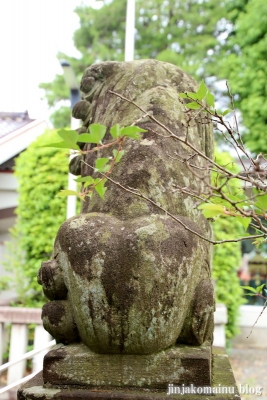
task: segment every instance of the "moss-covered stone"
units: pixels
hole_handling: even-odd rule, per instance
[[[65,400],[78,399],[85,400],[93,399],[104,400],[109,399],[126,400],[173,400],[177,399],[190,400],[208,399],[217,400],[241,400],[227,356],[224,352],[215,350],[212,363],[213,367],[212,380],[211,386],[207,385],[203,387],[204,393],[210,393],[209,390],[218,391],[212,395],[203,395],[191,393],[187,393],[179,395],[177,389],[183,390],[183,385],[173,387],[168,389],[168,384],[162,389],[122,387],[101,386],[100,381],[98,385],[89,387],[80,385],[55,385],[47,384],[43,388],[44,382],[40,373],[18,390],[18,400],[48,400],[52,399]],[[184,385],[184,387],[193,387],[190,385]],[[171,392],[175,393],[175,390],[177,394],[166,394]],[[168,382],[169,385],[174,382]],[[152,378],[155,380],[155,376]]]
[[[212,342],[213,322],[213,291],[210,279],[210,245],[202,240],[155,206],[109,182],[107,192],[102,200],[96,193],[90,201],[88,197],[82,206],[82,214],[67,221],[62,225],[56,239],[53,257],[56,261],[67,291],[67,311],[73,320],[68,328],[63,319],[60,325],[48,314],[57,304],[45,308],[45,327],[60,341],[80,340],[91,350],[98,353],[123,354],[150,354],[160,352],[179,342],[197,346],[206,341]],[[83,100],[75,106],[74,116],[83,120],[83,129],[93,123],[100,123],[108,126],[105,142],[110,141],[109,128],[117,123],[126,127],[144,115],[136,106],[111,93],[113,91],[135,101],[169,129],[178,137],[187,137],[204,155],[212,156],[212,127],[198,122],[187,129],[184,108],[178,95],[181,91],[194,91],[197,85],[188,75],[173,65],[152,60],[140,60],[127,63],[108,62],[93,65],[85,71],[81,86],[84,93]],[[208,224],[189,197],[174,191],[175,184],[205,189],[202,180],[197,180],[179,159],[188,158],[193,151],[174,138],[170,138],[165,129],[146,117],[137,124],[147,130],[139,141],[127,139],[124,147],[125,153],[121,161],[113,170],[113,179],[125,186],[137,189],[176,217],[192,231],[209,236],[211,232]],[[85,162],[78,166],[77,162],[71,165],[72,173],[77,168],[82,175],[91,175],[96,153],[92,152],[83,156]],[[51,298],[56,298],[59,285],[50,286],[43,282]],[[197,157],[193,157],[196,165],[201,167],[204,162]],[[99,157],[109,156],[108,150],[101,150]],[[69,333],[78,331],[78,336]],[[89,149],[89,145],[85,145],[84,150]]]
[[[146,355],[125,355],[115,354],[111,355],[99,354],[94,353],[82,344],[74,344],[67,346],[59,345],[45,356],[44,363],[44,383],[48,385],[78,385],[91,387],[99,385],[112,388],[119,387],[161,389],[165,390],[170,382],[175,385],[180,385],[211,386],[211,351],[210,346],[191,346],[179,345],[157,353]]]

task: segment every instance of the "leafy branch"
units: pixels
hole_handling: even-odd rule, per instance
[[[174,220],[186,230],[206,241],[215,245],[225,243],[238,242],[252,238],[257,246],[267,239],[267,188],[265,180],[267,172],[265,168],[267,161],[262,154],[252,157],[244,146],[238,127],[236,114],[232,96],[228,87],[229,95],[232,102],[232,108],[224,111],[216,110],[215,99],[203,81],[196,92],[188,92],[180,93],[180,100],[183,105],[185,118],[183,122],[185,135],[179,136],[133,100],[113,91],[110,93],[133,105],[141,111],[143,116],[136,121],[131,126],[121,127],[118,123],[107,132],[107,128],[100,124],[93,124],[89,126],[88,133],[79,134],[75,131],[65,129],[58,131],[60,141],[47,146],[70,149],[81,155],[97,152],[97,156],[93,166],[83,160],[82,162],[92,169],[94,176],[80,176],[75,180],[82,185],[82,192],[78,192],[66,190],[61,191],[58,196],[76,195],[83,200],[87,197],[91,198],[94,191],[103,199],[107,189],[105,185],[107,181],[127,192],[146,201]],[[169,195],[178,191],[195,199],[198,208],[206,218],[212,221],[219,218],[233,218],[241,224],[244,233],[240,237],[220,240],[214,240],[189,227],[179,216],[174,215],[155,201],[137,189],[125,186],[115,180],[111,176],[116,164],[120,162],[124,154],[124,145],[127,138],[136,140],[140,139],[140,134],[147,131],[134,125],[144,118],[148,118],[161,128],[160,133],[150,128],[151,133],[166,139],[181,143],[183,148],[189,149],[186,157],[177,151],[173,154],[168,156],[187,168],[200,184],[196,187],[183,187],[173,183],[173,189]],[[224,137],[228,146],[235,151],[237,161],[223,165],[200,150],[190,138],[190,129],[196,125],[214,124]],[[264,308],[253,326],[256,324],[267,305],[267,299],[260,291],[262,287],[256,288],[244,287],[253,293],[249,295],[259,296],[265,299]],[[110,155],[105,151],[105,158],[100,156],[101,150],[110,149]],[[254,228],[254,234],[247,234],[248,227]],[[233,115],[233,126],[228,118],[229,114]]]
[[[236,242],[248,239],[254,239],[257,246],[266,240],[267,234],[267,188],[265,180],[267,171],[265,167],[267,160],[260,154],[254,159],[245,148],[239,131],[233,101],[232,108],[221,112],[216,109],[214,96],[202,81],[197,91],[180,93],[180,98],[183,105],[186,119],[184,123],[185,135],[180,137],[136,102],[112,90],[110,93],[132,104],[142,112],[143,116],[138,121],[145,117],[147,117],[165,131],[166,135],[152,130],[154,134],[171,140],[178,141],[189,149],[191,153],[187,158],[177,153],[174,155],[177,162],[183,163],[196,179],[203,183],[198,190],[173,184],[173,192],[178,191],[196,199],[198,208],[207,219],[213,220],[222,217],[234,218],[243,226],[244,234],[240,237],[226,240],[214,241],[194,231],[192,233],[213,244],[220,244],[226,242]],[[180,220],[146,196],[135,189],[127,188],[110,178],[115,165],[120,161],[124,153],[123,148],[126,137],[136,140],[140,139],[140,134],[147,131],[136,126],[136,121],[130,126],[121,128],[118,123],[107,132],[107,128],[100,124],[91,124],[88,129],[88,133],[79,134],[75,131],[63,129],[57,131],[61,141],[46,145],[52,147],[71,149],[82,155],[103,150],[107,148],[113,148],[110,156],[102,158],[97,156],[93,169],[93,173],[98,173],[100,177],[86,176],[80,176],[75,180],[83,186],[82,192],[66,190],[61,191],[57,196],[64,196],[75,195],[84,200],[86,196],[90,198],[95,190],[102,199],[107,189],[104,185],[108,180],[121,188],[149,202],[177,221],[186,229],[192,231],[189,227]],[[235,163],[220,165],[216,160],[209,157],[189,140],[189,129],[197,124],[209,124],[213,122],[220,131],[221,131],[228,143],[236,152],[239,166]],[[226,117],[231,112],[234,116],[234,127]],[[253,227],[256,233],[248,235],[247,231],[248,226]],[[83,149],[85,144],[91,145],[87,151]],[[201,159],[201,163],[194,161]],[[202,189],[204,185],[205,194]]]
[[[117,124],[112,127],[109,132],[112,140],[107,143],[103,144],[103,138],[105,137],[107,129],[104,125],[98,124],[91,124],[88,129],[89,132],[79,135],[76,131],[67,129],[60,129],[57,133],[62,140],[58,142],[50,143],[43,146],[50,147],[67,149],[75,151],[77,155],[80,154],[88,154],[94,152],[98,152],[105,148],[110,148],[116,146],[117,148],[112,150],[112,155],[104,158],[97,157],[94,168],[92,167],[94,173],[104,173],[107,175],[111,174],[115,165],[119,163],[124,154],[123,145],[126,138],[130,138],[136,140],[140,140],[140,133],[147,131],[134,125],[123,127]],[[105,185],[107,178],[104,176],[94,178],[90,175],[85,177],[79,176],[74,181],[84,184],[82,192],[79,192],[71,190],[62,190],[56,195],[63,197],[73,195],[78,197],[82,200],[84,200],[86,196],[90,198],[95,190],[102,199],[107,189]],[[85,144],[95,145],[88,150],[82,150],[80,147],[84,148]]]
[[[267,218],[267,186],[265,180],[267,172],[265,168],[267,161],[260,153],[255,159],[246,151],[237,124],[235,109],[219,112],[215,107],[215,99],[203,81],[196,93],[190,92],[180,93],[180,97],[183,104],[186,117],[186,132],[197,123],[204,124],[215,123],[216,127],[220,126],[220,130],[227,139],[228,144],[236,151],[238,162],[233,165],[221,165],[196,148],[194,144],[189,141],[187,132],[184,137],[179,137],[167,127],[135,102],[113,91],[109,92],[132,104],[145,114],[166,132],[165,138],[169,138],[185,145],[193,152],[187,159],[176,153],[177,161],[183,163],[198,180],[202,181],[206,189],[204,194],[189,187],[183,187],[175,185],[174,190],[188,195],[198,200],[198,207],[206,218],[212,220],[222,217],[234,217],[242,226],[244,230],[244,236],[229,241],[241,241],[247,239],[254,239],[257,245],[261,244],[267,238],[267,228],[264,222]],[[234,127],[224,118],[231,112],[234,116]],[[197,157],[205,161],[205,166],[199,167],[194,161]],[[255,234],[247,234],[248,225],[254,228]],[[210,241],[215,245],[226,241]],[[212,182],[209,181],[212,173]]]

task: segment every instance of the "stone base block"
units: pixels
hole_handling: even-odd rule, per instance
[[[84,344],[74,344],[65,346],[60,344],[46,355],[44,359],[44,367],[43,378],[45,384],[58,385],[73,385],[119,387],[135,387],[159,389],[166,388],[167,383],[171,382],[176,385],[183,384],[193,384],[197,386],[207,385],[211,385],[211,346],[207,345],[197,346],[192,346],[180,345],[155,354],[141,355],[98,354],[91,351]]]
[[[236,386],[235,381],[229,362],[227,355],[220,349],[214,349],[212,360],[212,380],[211,385],[193,385],[192,382],[178,385],[172,380],[166,382],[165,387],[160,389],[129,387],[114,387],[95,385],[90,386],[82,385],[44,384],[42,372],[36,375],[36,377],[27,382],[18,392],[18,400],[87,400],[92,399],[105,400],[109,399],[124,400],[174,400],[178,398],[185,400],[198,400],[210,398],[212,400],[241,400]],[[202,388],[202,394],[193,392],[198,388]],[[107,371],[102,367],[102,374],[105,375]],[[151,378],[155,381],[155,377]]]

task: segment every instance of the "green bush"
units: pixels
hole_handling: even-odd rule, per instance
[[[217,303],[224,303],[228,311],[228,322],[226,326],[226,336],[228,340],[238,333],[237,324],[238,310],[240,305],[245,302],[243,298],[243,291],[240,285],[239,279],[237,275],[237,270],[240,263],[241,255],[241,250],[240,243],[225,243],[220,245],[216,245],[214,249],[213,266],[212,276],[216,283],[216,288],[215,290]],[[214,225],[214,232],[216,240],[220,240],[233,238],[233,232],[237,233],[240,228],[239,227],[237,222],[234,217],[225,218],[221,217]]]
[[[237,273],[241,258],[241,246],[240,242],[233,242],[216,245],[214,247],[212,276],[216,284],[216,288],[215,290],[217,303],[224,303],[228,311],[228,322],[226,326],[226,335],[227,339],[230,339],[238,333],[237,323],[238,311],[240,305],[244,303],[243,295],[243,291],[241,287]],[[242,235],[243,230],[241,224],[237,221],[235,217],[221,217],[213,223],[213,226],[215,240],[225,240],[234,238]],[[233,160],[229,153],[216,151],[216,161],[221,165],[227,165],[228,168],[233,170],[234,166],[231,168],[231,164]]]
[[[31,307],[38,307],[42,305],[44,301],[41,287],[37,282],[36,276],[42,262],[49,259],[52,251],[54,241],[58,230],[61,224],[66,218],[66,200],[55,196],[59,191],[67,187],[68,171],[68,155],[66,150],[61,150],[52,148],[40,147],[46,138],[54,135],[56,132],[46,132],[41,136],[23,152],[19,156],[16,160],[15,169],[15,175],[18,179],[19,189],[18,206],[16,210],[17,218],[15,226],[11,230],[12,240],[9,245],[9,255],[6,264],[6,269],[11,272],[14,277],[13,281],[13,285],[17,293],[19,302],[22,306]]]

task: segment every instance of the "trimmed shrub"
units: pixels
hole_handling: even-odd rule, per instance
[[[15,226],[11,230],[12,241],[8,244],[8,259],[5,265],[6,270],[11,272],[13,277],[12,285],[17,293],[19,302],[22,306],[31,307],[39,307],[45,302],[41,287],[37,282],[37,273],[43,261],[49,259],[51,255],[55,238],[60,225],[66,218],[66,199],[55,195],[67,186],[68,174],[68,154],[66,150],[40,147],[49,137],[53,138],[55,132],[46,132],[17,157],[15,165],[15,175],[18,179],[19,189],[18,206],[16,210],[17,218]]]

